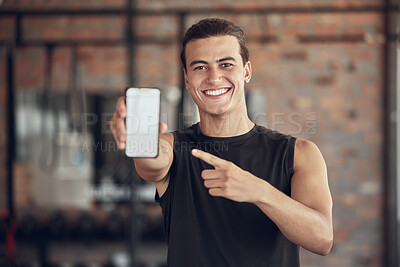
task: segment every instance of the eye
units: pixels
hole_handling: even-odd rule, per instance
[[[235,66],[233,64],[229,63],[224,63],[220,66],[224,68]]]
[[[193,69],[195,70],[205,70],[206,68],[206,66],[198,66]]]

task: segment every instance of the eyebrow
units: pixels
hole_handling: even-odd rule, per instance
[[[236,62],[235,58],[231,57],[226,57],[224,58],[220,59],[216,62],[230,61],[232,61]]]
[[[190,65],[191,67],[197,64],[208,64],[208,62],[203,60],[194,60],[196,61],[192,61]]]
[[[208,62],[203,60],[194,60],[196,61],[192,61],[190,65],[191,67],[197,64],[208,64]],[[217,60],[218,63],[231,60],[232,61],[236,62],[235,58],[231,57],[227,57]]]

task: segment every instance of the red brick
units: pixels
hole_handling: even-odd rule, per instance
[[[322,75],[315,78],[315,84],[319,86],[328,86],[332,85],[335,81],[335,80],[334,76],[330,75]]]
[[[227,0],[211,1],[195,1],[173,0],[137,0],[137,8],[161,10],[166,8],[173,9],[200,8],[212,8],[216,9],[221,8],[234,8],[243,9],[266,8],[301,8],[324,7],[332,7],[341,8],[370,6],[381,7],[383,6],[383,2],[379,0],[329,0],[325,1],[321,0],[317,1],[308,0],[296,1],[286,1],[272,0],[268,1],[252,0],[239,0],[231,2]]]
[[[15,24],[16,24],[14,16],[2,16],[4,17],[0,17],[0,40],[5,41],[13,41],[15,38]]]
[[[267,23],[265,16],[256,14],[240,14],[235,21],[235,23],[236,23],[242,27],[248,39],[262,37],[268,37],[271,35],[270,32],[270,27]]]
[[[22,35],[24,40],[95,40],[101,39],[112,40],[120,40],[124,38],[125,21],[123,16],[110,15],[108,16],[67,16],[49,16],[45,17],[29,16],[25,17],[22,21]]]
[[[123,46],[116,47],[103,46],[98,47],[92,46],[81,46],[78,50],[78,78],[79,86],[90,90],[99,91],[103,90],[110,91],[116,91],[127,86],[127,50]]]
[[[295,50],[291,51],[285,51],[282,56],[284,60],[290,60],[303,61],[307,59],[307,55],[305,51]]]
[[[69,1],[61,0],[19,0],[17,1],[6,1],[4,6],[1,8],[8,9],[20,9],[41,10],[64,9],[81,9],[85,8],[90,9],[119,8],[123,8],[126,4],[126,0],[87,0],[83,1],[79,0],[67,0]]]
[[[333,14],[313,14],[287,15],[287,23],[280,27],[285,27],[279,30],[288,34],[303,35],[341,36],[346,35],[352,35],[361,36],[369,32],[376,33],[381,33],[383,28],[383,17],[379,15],[367,13],[358,14],[358,13],[337,13]],[[308,20],[303,17],[309,17],[308,23],[303,22]]]
[[[55,47],[53,54],[53,63],[52,70],[51,85],[52,89],[58,91],[67,91],[71,86],[73,82],[72,73],[72,67],[71,63],[72,57],[72,49],[69,47]]]
[[[180,26],[178,24],[178,17],[170,15],[161,15],[163,16],[155,15],[140,15],[133,19],[132,23],[136,33],[139,38],[144,38],[165,39],[169,40],[178,38],[178,31]]]
[[[348,241],[350,238],[350,233],[347,231],[340,230],[336,230],[335,232],[334,230],[334,239],[335,241],[344,242]]]
[[[40,47],[22,47],[16,49],[15,76],[15,84],[17,89],[28,89],[41,90],[44,88],[45,64],[45,49]]]
[[[158,87],[162,89],[171,86],[180,87],[180,76],[182,71],[179,59],[179,50],[178,45],[170,44],[172,45],[165,45],[161,46],[157,45],[138,45],[137,50],[138,56],[135,62],[135,67],[138,86],[149,86]]]
[[[33,205],[32,199],[33,201],[32,188],[32,175],[31,168],[30,164],[26,163],[14,163],[13,184],[14,194],[14,198],[15,204],[18,209],[23,208],[28,208]]]

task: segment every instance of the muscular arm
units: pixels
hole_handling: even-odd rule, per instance
[[[321,154],[317,147],[311,142],[303,140],[297,140],[295,149],[294,162],[294,172],[291,183],[291,197],[286,195],[267,182],[240,168],[234,164],[202,151],[194,150],[193,155],[212,165],[216,169],[204,170],[202,174],[204,184],[209,190],[211,196],[221,196],[236,201],[253,203],[265,213],[279,228],[284,235],[291,241],[310,251],[323,255],[329,254],[333,243],[332,210],[332,201],[328,185],[327,173],[325,163]]]
[[[173,135],[170,133],[164,133],[167,129],[166,123],[160,123],[160,131],[159,154],[156,158],[134,158],[134,162],[136,170],[141,177],[145,180],[154,183],[160,196],[164,193],[168,185],[169,177],[168,173],[173,160]],[[125,149],[126,135],[125,123],[126,113],[125,97],[120,97],[118,100],[116,109],[110,123],[110,127],[119,149]]]
[[[264,193],[254,202],[260,209],[274,221],[284,235],[290,240],[308,250],[322,255],[326,255],[330,252],[333,242],[332,209],[332,201],[329,189],[326,168],[324,160],[319,150],[313,143],[303,140],[297,140],[296,143],[294,161],[294,172],[291,183],[291,197],[287,196],[267,183],[264,183],[263,188]]]

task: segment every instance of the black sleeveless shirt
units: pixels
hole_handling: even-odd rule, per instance
[[[170,170],[170,178],[168,188],[161,198],[156,193],[156,200],[162,208],[165,232],[168,244],[168,254],[167,265],[175,267],[211,267],[236,266],[251,267],[266,266],[270,267],[281,266],[299,266],[299,247],[287,239],[273,222],[257,207],[253,204],[236,202],[222,197],[214,197],[209,194],[201,175],[202,170],[209,169],[213,167],[191,155],[191,149],[197,148],[205,151],[232,162],[241,168],[268,182],[281,191],[289,196],[291,192],[290,184],[293,173],[293,163],[295,138],[265,128],[257,125],[250,131],[243,135],[225,138],[208,137],[201,133],[198,123],[180,132],[174,131],[174,158]]]

